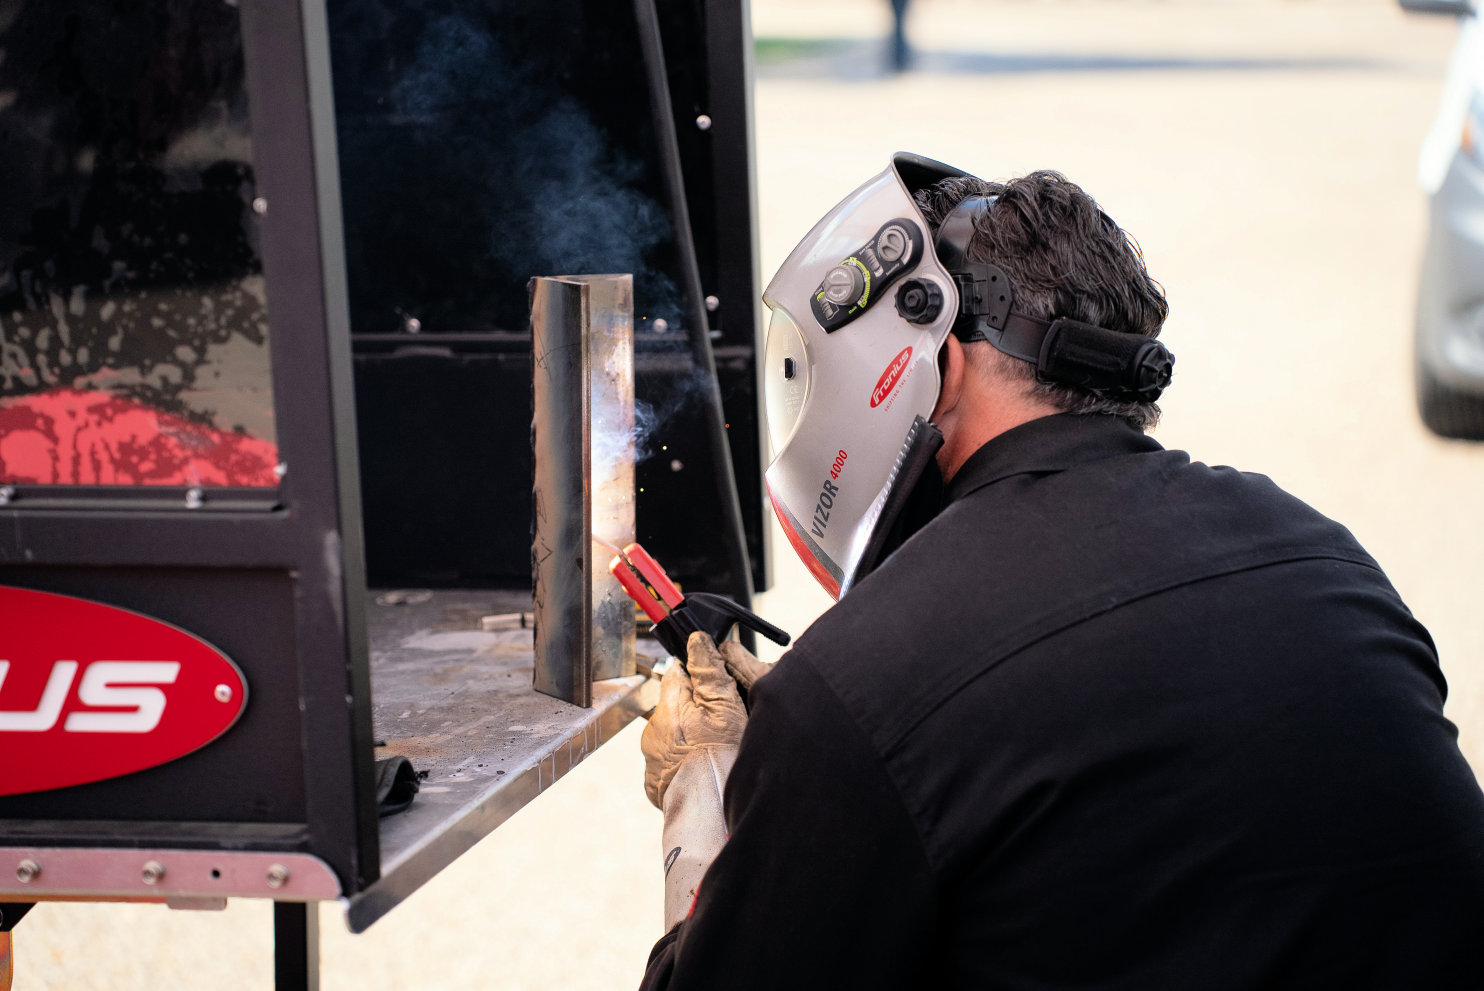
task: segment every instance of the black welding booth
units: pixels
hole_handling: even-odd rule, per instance
[[[0,933],[35,903],[58,899],[162,901],[176,908],[212,908],[235,896],[275,900],[280,987],[314,986],[315,901],[342,899],[351,930],[361,932],[646,708],[646,679],[629,671],[595,685],[589,707],[533,692],[529,634],[521,639],[532,583],[532,353],[528,285],[538,275],[631,273],[638,538],[683,587],[747,598],[769,584],[758,376],[759,296],[751,109],[751,38],[746,0],[0,0]],[[422,771],[421,790],[405,810],[388,815],[387,787]]]

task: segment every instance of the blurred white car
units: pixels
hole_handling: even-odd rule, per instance
[[[1420,151],[1418,180],[1430,203],[1430,226],[1418,290],[1415,340],[1417,399],[1420,415],[1429,429],[1444,437],[1484,440],[1484,29],[1470,4],[1453,0],[1401,0],[1401,6],[1409,11],[1460,16],[1460,30],[1437,115]]]

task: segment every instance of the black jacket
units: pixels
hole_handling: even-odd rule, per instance
[[[1430,637],[1350,533],[1258,476],[1192,462],[1111,417],[1059,415],[1027,423],[975,452],[947,488],[945,511],[818,621],[755,689],[750,723],[725,793],[730,840],[705,877],[692,916],[656,944],[644,988],[1316,989],[1484,988],[1484,798],[1442,712],[1446,688]]]

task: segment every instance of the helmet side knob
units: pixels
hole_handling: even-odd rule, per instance
[[[943,305],[942,292],[936,284],[929,280],[914,278],[903,282],[896,294],[896,307],[900,315],[911,323],[918,324],[932,323],[940,315]]]

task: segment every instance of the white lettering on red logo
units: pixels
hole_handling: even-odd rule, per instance
[[[159,725],[167,704],[167,696],[157,687],[120,687],[132,685],[169,685],[175,682],[181,666],[178,662],[94,662],[84,673],[78,692],[80,701],[92,707],[116,707],[133,711],[105,712],[74,712],[69,715],[65,728],[67,732],[122,733],[149,733]]]
[[[901,379],[910,362],[913,350],[910,346],[905,348],[895,357],[882,374],[872,393],[870,405],[874,409],[891,394]]]
[[[71,733],[148,733],[158,726],[167,704],[166,695],[157,688],[119,686],[174,684],[181,665],[176,662],[116,662],[98,661],[87,666],[76,695],[83,705],[114,710],[106,712],[74,711],[68,717],[63,731]],[[23,732],[47,732],[57,724],[79,665],[74,661],[58,661],[53,664],[37,708],[30,711],[0,711],[0,731]],[[0,692],[10,668],[10,661],[0,661]]]
[[[0,711],[0,731],[23,732],[46,732],[56,724],[62,708],[67,699],[78,664],[74,661],[59,661],[53,665],[37,707],[31,711]],[[3,690],[10,666],[9,661],[0,661],[0,690]]]
[[[165,764],[213,742],[233,725],[245,707],[248,686],[234,663],[212,645],[173,625],[124,609],[57,594],[0,586],[0,615],[7,617],[0,638],[0,771],[0,796],[35,792],[99,781]]]

